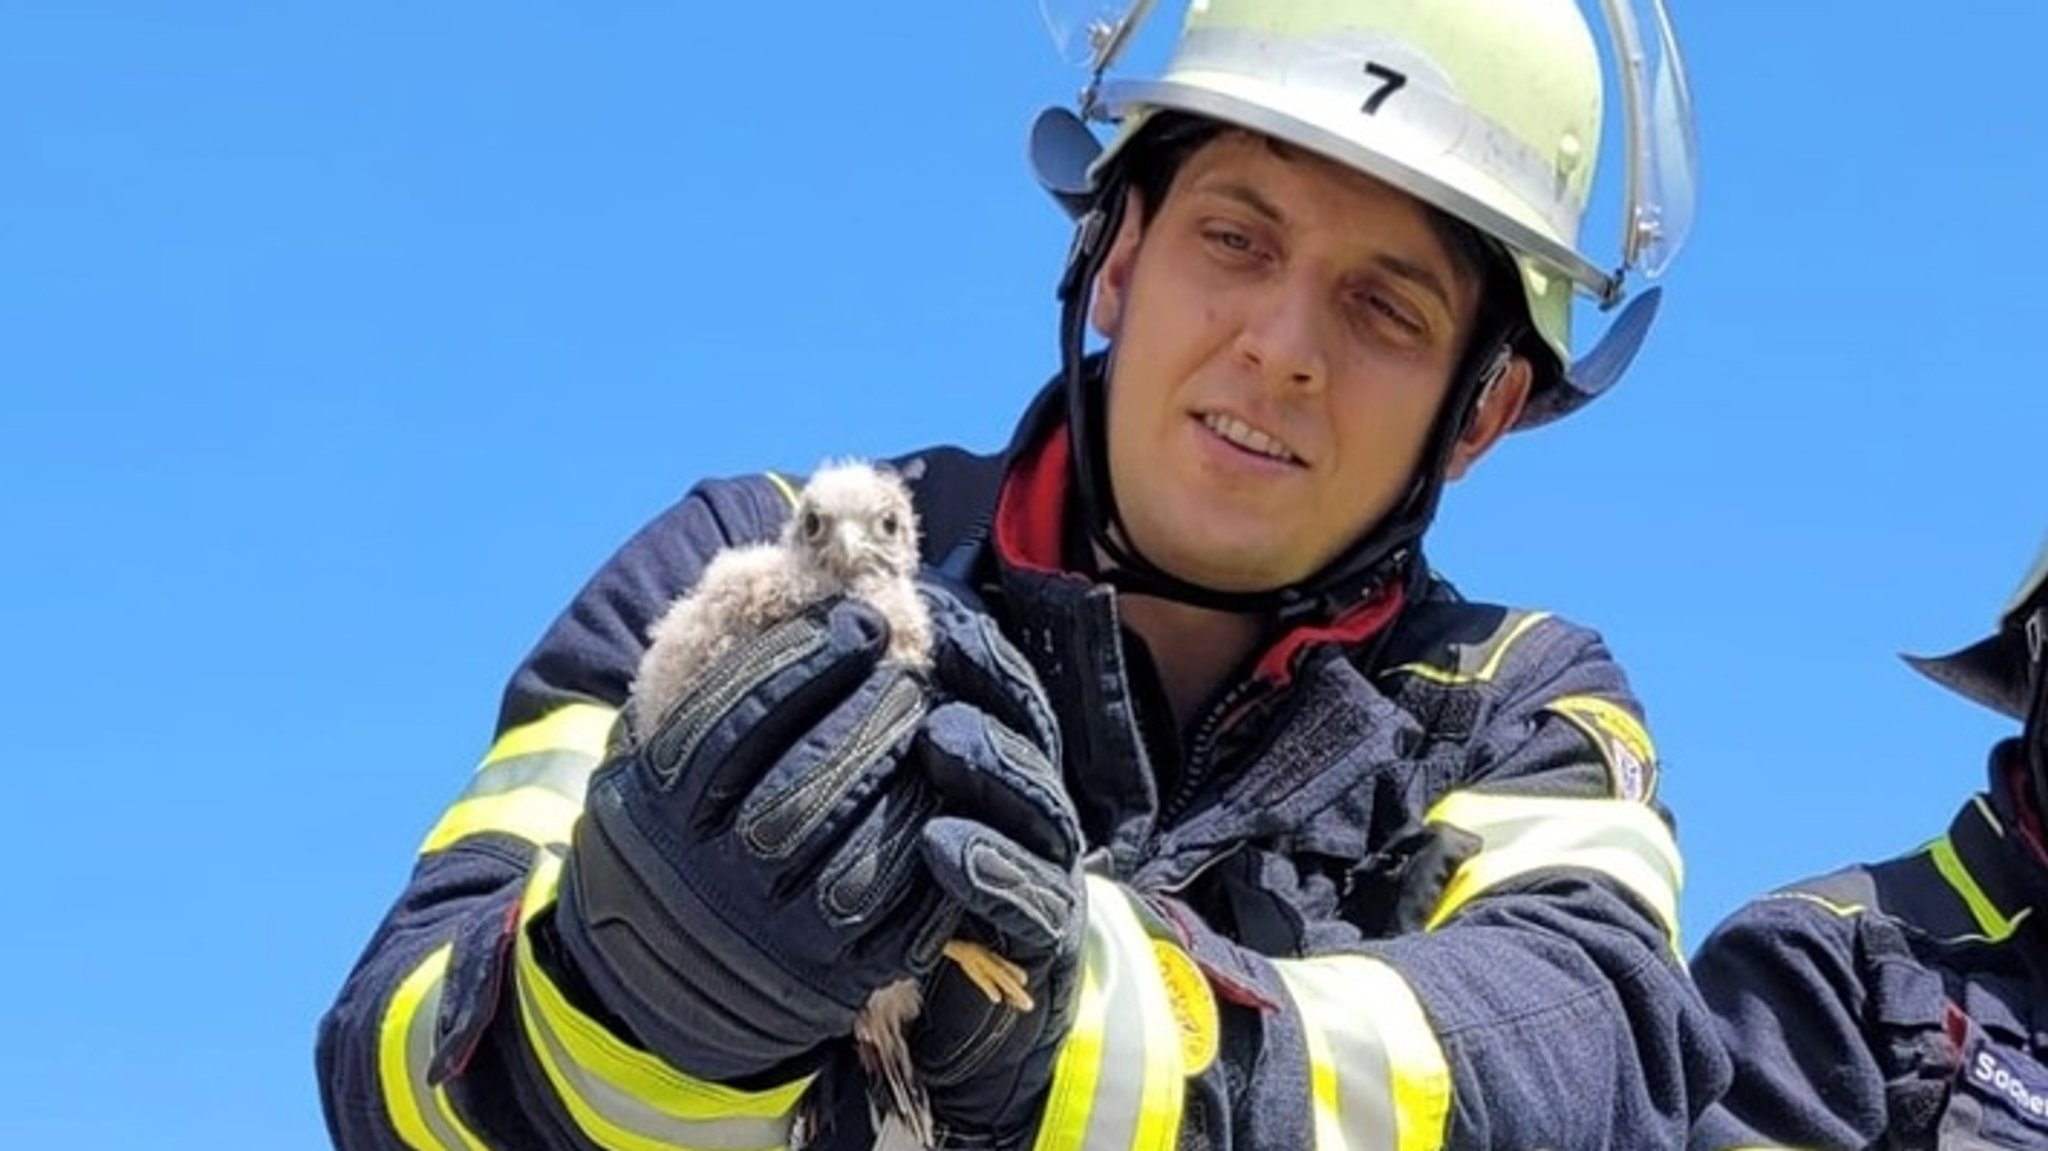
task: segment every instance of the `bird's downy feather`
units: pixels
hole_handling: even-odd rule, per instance
[[[706,672],[737,645],[837,594],[867,601],[891,627],[890,658],[922,669],[930,663],[931,623],[913,582],[919,558],[917,520],[907,487],[893,472],[857,460],[826,463],[804,486],[777,541],[731,546],[714,555],[693,587],[678,597],[649,630],[649,644],[637,668],[628,704],[629,729],[643,737],[699,683]]]

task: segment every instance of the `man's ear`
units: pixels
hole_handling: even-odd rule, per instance
[[[1144,228],[1143,207],[1136,188],[1126,191],[1126,202],[1117,233],[1111,241],[1111,247],[1097,275],[1090,317],[1092,326],[1103,338],[1115,338],[1127,308],[1130,284]]]
[[[1534,378],[1533,367],[1528,359],[1514,354],[1492,383],[1485,387],[1475,404],[1475,409],[1457,443],[1453,446],[1445,473],[1448,480],[1458,480],[1513,427],[1527,402]]]

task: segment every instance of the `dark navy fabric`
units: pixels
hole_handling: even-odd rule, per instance
[[[2048,987],[2041,968],[2048,944],[2034,915],[2048,879],[2038,851],[2018,829],[2038,826],[2015,790],[2016,745],[2008,743],[1993,753],[1990,788],[1965,802],[1941,838],[1907,854],[1798,882],[1739,909],[1704,941],[1692,965],[1695,978],[1716,1015],[1736,1072],[1730,1092],[1702,1119],[1691,1142],[1700,1151],[1747,1147],[2048,1148]]]
[[[1429,844],[1421,816],[1454,789],[1532,796],[1604,798],[1616,792],[1609,766],[1588,734],[1546,707],[1564,696],[1596,696],[1640,717],[1641,709],[1598,635],[1561,619],[1463,600],[1446,582],[1419,571],[1393,621],[1368,635],[1281,636],[1256,676],[1227,697],[1228,721],[1207,724],[1184,740],[1159,720],[1159,692],[1141,642],[1119,624],[1116,593],[1091,578],[1003,555],[989,542],[999,486],[1018,451],[1042,448],[1054,403],[1042,396],[1010,454],[980,457],[947,447],[900,458],[926,526],[927,558],[978,582],[1005,632],[1035,664],[1061,724],[1068,778],[1089,841],[1111,874],[1177,929],[1216,988],[1223,1015],[1222,1057],[1189,1088],[1184,1147],[1305,1148],[1314,1143],[1305,1038],[1273,963],[1289,958],[1352,950],[1387,962],[1411,985],[1440,1041],[1454,1090],[1445,1144],[1451,1148],[1675,1148],[1726,1075],[1711,1024],[1658,919],[1614,882],[1573,868],[1538,871],[1479,897],[1434,932],[1415,931],[1415,907],[1430,906],[1466,844]],[[590,580],[512,675],[498,720],[501,732],[577,702],[621,703],[650,622],[722,546],[772,536],[787,513],[783,496],[764,477],[706,481],[626,543]],[[400,1146],[378,1108],[377,1033],[383,1002],[432,947],[467,936],[473,918],[505,923],[505,893],[519,890],[528,869],[521,853],[485,837],[425,857],[320,1028],[321,1090],[336,1143],[351,1149]],[[485,1031],[447,1087],[459,1111],[501,1147],[582,1148],[536,1070],[513,1011],[502,1002],[458,1011]],[[572,969],[556,971],[572,995],[589,996]],[[503,980],[471,980],[477,994],[505,994]]]

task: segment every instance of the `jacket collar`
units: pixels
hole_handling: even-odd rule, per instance
[[[1033,400],[1007,452],[1007,469],[993,518],[992,543],[998,563],[1007,569],[1098,583],[1085,547],[1070,548],[1068,513],[1073,485],[1073,449],[1056,381]],[[1330,619],[1306,621],[1270,638],[1250,676],[1275,688],[1292,681],[1306,653],[1329,644],[1355,648],[1376,637],[1396,619],[1411,590],[1405,581],[1394,581],[1373,597]],[[1067,561],[1070,556],[1081,559],[1087,569],[1078,571]]]

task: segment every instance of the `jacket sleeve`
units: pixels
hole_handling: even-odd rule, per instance
[[[768,478],[703,484],[635,536],[592,577],[517,669],[505,692],[493,742],[468,784],[425,836],[407,886],[377,929],[319,1026],[315,1061],[324,1111],[335,1146],[345,1149],[611,1148],[660,1146],[777,1147],[785,1145],[802,1082],[750,1092],[690,1080],[626,1043],[553,954],[546,925],[562,860],[590,772],[599,763],[652,622],[677,593],[693,585],[709,556],[729,543],[767,537],[787,515],[783,481]]]
[[[1474,671],[1442,666],[1409,670],[1468,690],[1470,736],[1425,820],[1470,845],[1445,876],[1422,929],[1380,939],[1332,928],[1305,935],[1323,941],[1291,956],[1260,955],[1217,932],[1175,900],[1091,878],[1086,964],[1077,1022],[1059,1057],[1038,1146],[1099,1149],[1237,1145],[1359,1149],[1676,1147],[1726,1078],[1725,1061],[1678,952],[1676,904],[1682,869],[1669,822],[1652,797],[1655,757],[1621,673],[1592,634],[1537,616]],[[1436,768],[1418,761],[1391,772],[1422,779]],[[1391,749],[1427,742],[1388,739]]]
[[[1501,639],[1494,689],[1484,697],[1466,774],[1426,812],[1426,821],[1475,835],[1480,849],[1455,871],[1425,931],[1388,940],[1373,950],[1411,990],[1441,1047],[1451,1087],[1445,1141],[1451,1147],[1673,1147],[1682,1145],[1692,1120],[1726,1085],[1727,1061],[1682,961],[1678,909],[1683,866],[1670,819],[1655,797],[1657,761],[1638,703],[1599,637],[1550,616],[1529,616]]]
[[[1736,911],[1709,936],[1693,960],[1693,976],[1717,1021],[1735,1070],[1730,1091],[1704,1114],[1690,1141],[1695,1151],[1733,1151],[1748,1148],[1861,1148],[1879,1145],[1888,1128],[1887,1074],[1875,1055],[1867,1025],[1869,994],[1857,957],[1858,907],[1837,905],[1816,894],[1789,891],[1761,898]]]

